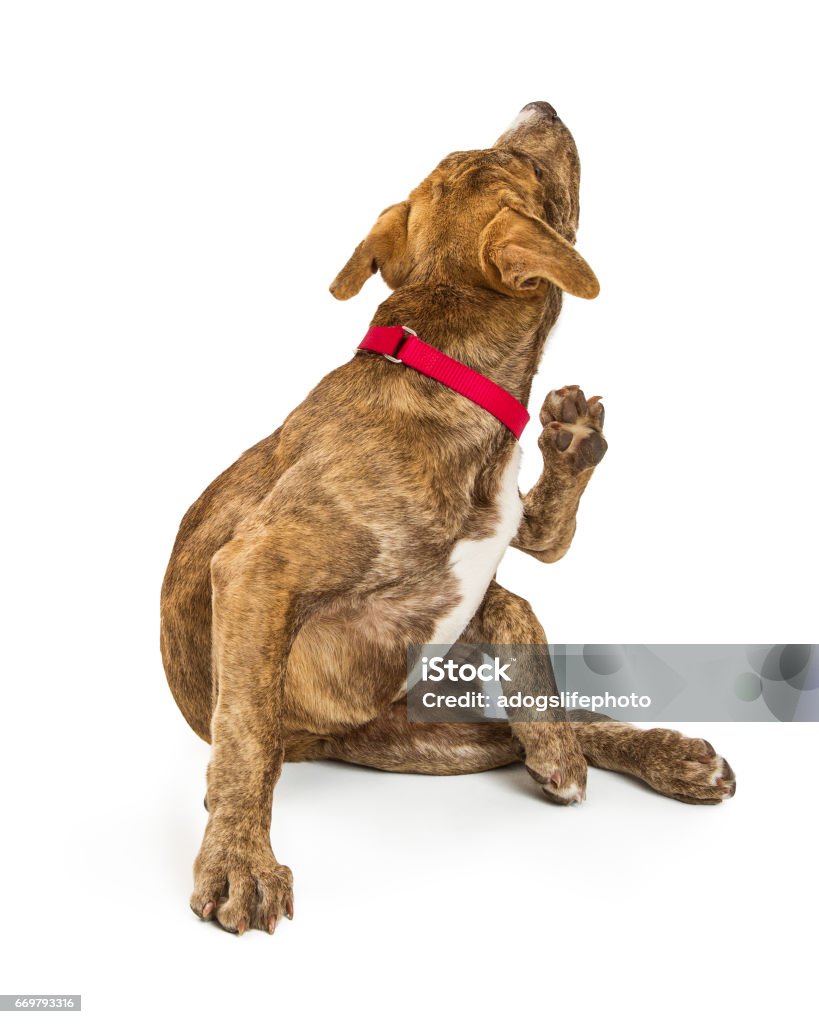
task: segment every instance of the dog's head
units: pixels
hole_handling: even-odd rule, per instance
[[[405,201],[385,209],[329,288],[336,298],[347,299],[357,294],[367,279],[379,270],[389,287],[436,283],[478,285],[530,301],[542,301],[550,283],[574,295],[593,299],[600,289],[595,274],[573,246],[578,222],[579,159],[572,135],[548,103],[529,103],[491,149],[450,153]]]

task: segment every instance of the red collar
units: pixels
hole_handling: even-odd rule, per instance
[[[520,437],[529,419],[528,411],[515,397],[486,377],[421,340],[411,329],[401,326],[372,326],[356,350],[379,353],[392,362],[406,365],[463,395],[487,411],[507,427],[516,437]]]

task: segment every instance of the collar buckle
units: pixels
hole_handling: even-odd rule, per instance
[[[400,364],[404,362],[397,355],[410,336],[417,337],[417,333],[410,328],[402,324],[401,327],[404,333],[397,343],[392,353],[393,354],[383,353],[385,359],[395,364]]]

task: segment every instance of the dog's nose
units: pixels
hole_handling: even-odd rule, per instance
[[[548,166],[557,148],[573,146],[570,133],[550,103],[543,101],[533,101],[523,107],[513,122],[497,140],[494,145],[501,148],[509,147],[521,150]]]
[[[532,101],[522,108],[521,115],[530,112],[537,113],[553,121],[559,121],[560,119],[553,106],[547,102],[543,101]]]

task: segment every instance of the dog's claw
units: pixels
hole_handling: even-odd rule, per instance
[[[705,754],[696,759],[701,763],[708,764],[713,759],[717,757],[714,747],[706,740],[701,740],[705,748]]]
[[[271,931],[284,914],[287,899],[291,894],[292,874],[289,868],[277,862],[269,848],[237,847],[214,847],[199,853],[194,871],[196,887],[191,902],[196,914],[202,908],[201,917],[214,919],[229,933],[241,935],[252,929]]]
[[[268,922],[268,931],[272,936],[275,932],[277,924],[277,916],[272,914]]]
[[[288,919],[292,920],[294,915],[294,906],[292,897],[288,897],[285,904],[285,909],[286,915]]]

